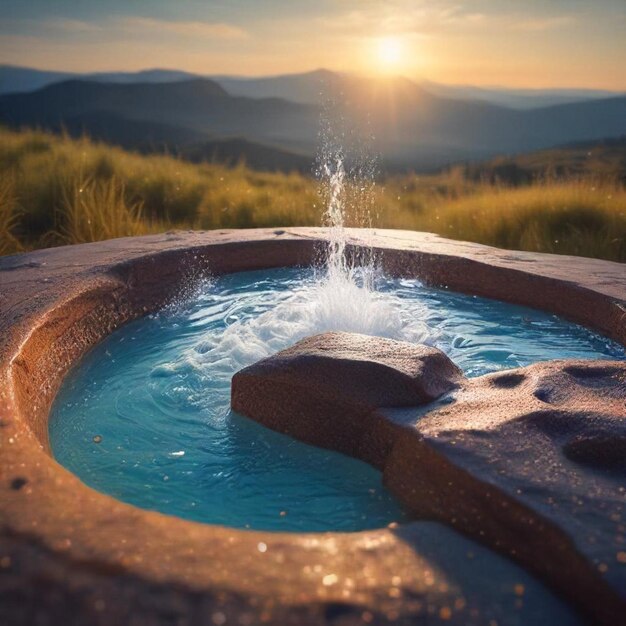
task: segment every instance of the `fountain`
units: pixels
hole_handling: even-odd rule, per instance
[[[54,457],[91,486],[132,504],[198,521],[263,530],[319,531],[379,528],[393,522],[406,521],[408,516],[383,487],[380,474],[355,460],[313,448],[265,430],[229,411],[231,377],[238,371],[309,336],[327,332],[350,332],[435,346],[445,351],[472,376],[558,357],[624,358],[622,348],[588,331],[536,311],[427,289],[418,280],[388,278],[376,264],[372,248],[365,247],[357,259],[347,254],[347,232],[344,226],[350,188],[366,189],[370,181],[345,170],[345,152],[331,138],[322,142],[321,181],[328,205],[323,219],[329,226],[329,239],[321,254],[322,263],[311,268],[234,274],[206,281],[193,297],[118,330],[92,351],[66,379],[50,412],[50,441]],[[357,173],[373,169],[356,166]]]
[[[206,623],[418,623],[423,620],[469,624],[580,623],[571,605],[595,624],[615,624],[623,613],[623,552],[619,546],[623,437],[626,282],[622,266],[609,262],[498,250],[418,233],[354,230],[343,225],[347,170],[342,152],[333,150],[324,172],[329,190],[328,230],[307,229],[174,233],[41,251],[0,259],[2,342],[0,346],[0,567],[9,590],[0,610],[7,622],[39,612],[59,622],[68,617],[122,623],[131,615],[149,622],[198,619]],[[382,336],[393,360],[395,340],[444,352],[462,371],[449,395],[421,406],[373,406],[365,418],[360,403],[353,410],[386,434],[384,450],[367,448],[379,470],[330,450],[322,429],[314,448],[229,412],[230,377],[310,336],[330,331],[362,334],[374,347]],[[185,276],[206,270],[212,275],[189,299],[168,308]],[[337,411],[335,433],[345,433],[347,412]],[[326,265],[315,264],[321,245],[329,252]],[[556,590],[569,606],[545,588],[534,575]]]

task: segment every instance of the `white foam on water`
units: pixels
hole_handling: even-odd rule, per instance
[[[351,332],[422,343],[433,343],[434,337],[426,326],[418,320],[407,318],[397,297],[392,294],[375,291],[375,287],[378,271],[372,254],[365,254],[365,265],[357,266],[346,256],[346,235],[344,224],[348,210],[369,223],[370,192],[374,182],[375,164],[358,162],[350,171],[346,170],[344,148],[337,139],[345,135],[336,131],[326,117],[322,122],[321,145],[318,161],[318,176],[320,180],[320,192],[326,206],[322,222],[329,227],[324,269],[318,273],[315,281],[305,283],[288,298],[272,309],[246,321],[231,323],[220,336],[209,335],[182,359],[188,365],[203,369],[205,375],[211,378],[230,376],[239,369],[285,348],[308,336],[331,331]],[[356,190],[356,195],[349,193]]]
[[[212,369],[212,376],[229,375],[240,369],[287,347],[306,337],[321,333],[335,331],[353,332],[414,342],[430,343],[433,338],[426,325],[407,317],[392,294],[380,293],[363,286],[364,279],[359,275],[373,270],[368,268],[361,272],[354,268],[345,274],[329,273],[321,278],[305,285],[275,307],[254,318],[231,324],[219,335],[207,335],[185,359],[191,359],[196,367]],[[365,281],[373,280],[369,276]]]

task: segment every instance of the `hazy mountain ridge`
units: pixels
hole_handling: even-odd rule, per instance
[[[133,72],[110,72],[82,73],[42,70],[24,67],[0,64],[0,95],[11,93],[20,93],[38,90],[54,83],[73,79],[82,80],[90,80],[102,82],[132,83],[137,82],[174,82],[194,78],[201,78],[201,76],[184,71],[155,68]]]
[[[626,94],[608,90],[565,88],[538,89],[528,88],[482,87],[470,85],[449,85],[427,80],[416,80],[411,83],[432,95],[448,99],[480,101],[515,109],[524,110],[562,104],[607,98]],[[272,95],[302,103],[319,103],[325,96],[319,85],[332,85],[351,75],[321,69],[309,72],[296,74],[254,78],[231,76],[210,76],[233,95],[239,95],[251,97],[264,97]]]
[[[255,98],[277,97],[303,104],[318,104],[322,95],[320,85],[340,80],[346,74],[322,68],[306,72],[273,76],[251,77],[224,75],[204,75],[180,70],[155,68],[131,72],[106,72],[82,73],[42,70],[32,68],[0,64],[0,94],[33,91],[63,80],[76,79],[104,82],[132,83],[137,82],[174,82],[196,78],[209,78],[223,86],[230,94]],[[423,79],[412,81],[433,95],[448,98],[466,100],[478,100],[521,110],[617,96],[626,94],[609,90],[577,88],[520,88],[446,84]]]
[[[608,90],[559,88],[554,89],[521,89],[501,87],[480,87],[469,85],[450,85],[429,81],[421,81],[420,84],[431,93],[447,98],[477,100],[523,110],[590,100],[594,100],[623,95],[622,93]]]
[[[35,92],[0,96],[0,119],[13,126],[28,125],[57,126],[74,117],[94,113],[110,113],[132,120],[162,124],[194,130],[201,138],[207,133],[218,136],[244,135],[252,140],[256,137],[298,136],[296,127],[311,124],[307,137],[317,130],[317,120],[313,123],[312,108],[278,99],[253,99],[230,96],[220,85],[205,78],[166,83],[105,83],[72,79],[51,85]]]
[[[321,106],[275,97],[254,98],[232,94],[218,81],[203,78],[129,83],[93,81],[76,78],[47,86],[37,91],[0,96],[0,120],[14,127],[39,126],[56,130],[64,126],[76,133],[78,128],[94,136],[131,148],[144,150],[152,141],[182,154],[192,144],[229,139],[231,149],[238,145],[258,156],[265,153],[268,159],[288,165],[290,152],[297,170],[302,168],[305,157],[311,162],[317,147]],[[318,72],[268,80],[282,80],[283,91],[298,81],[327,94],[336,103],[334,114],[349,120],[356,133],[374,137],[372,149],[381,153],[386,167],[396,168],[434,169],[454,162],[487,158],[502,153],[518,153],[538,150],[570,142],[594,140],[626,134],[626,96],[557,105],[521,111],[478,100],[462,100],[437,96],[409,79],[397,77],[375,80],[352,75]],[[238,144],[232,142],[233,137],[241,138]],[[279,152],[270,157],[273,148]]]

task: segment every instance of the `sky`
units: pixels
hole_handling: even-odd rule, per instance
[[[212,75],[271,75],[306,71],[320,68],[374,74],[397,74],[444,83],[536,88],[573,87],[626,90],[626,0],[348,0],[0,0],[0,63],[79,72],[128,71],[159,67]]]

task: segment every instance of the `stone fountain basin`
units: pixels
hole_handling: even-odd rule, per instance
[[[488,594],[501,558],[479,547],[473,558],[474,589],[460,588],[454,571],[469,566],[453,555],[465,550],[464,539],[451,534],[451,557],[443,560],[428,549],[428,524],[418,533],[412,525],[355,533],[294,534],[253,532],[195,523],[130,506],[87,487],[51,457],[47,432],[49,407],[69,367],[92,346],[122,324],[159,308],[173,297],[191,276],[310,264],[325,233],[323,229],[300,228],[283,230],[180,232],[45,250],[0,259],[0,599],[2,623],[56,623],[72,618],[78,623],[122,623],[131,612],[138,624],[177,623],[383,623],[485,623],[471,602]],[[428,284],[546,310],[585,325],[626,345],[626,270],[623,264],[589,259],[507,251],[406,231],[377,231],[373,237],[351,229],[349,250],[372,244],[381,254],[383,267],[389,274],[418,278]],[[617,624],[625,605],[615,594],[592,596],[574,590],[569,597],[594,623]]]

